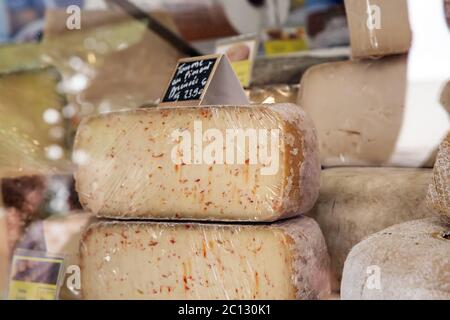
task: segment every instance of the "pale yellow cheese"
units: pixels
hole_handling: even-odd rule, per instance
[[[439,299],[450,300],[450,232],[438,219],[434,218],[410,221],[390,227],[370,236],[355,246],[350,253],[345,263],[341,289],[341,299],[362,300],[422,300],[427,299],[434,300]]]
[[[328,297],[330,293],[329,285],[328,256],[324,240],[318,225],[311,218],[301,217],[280,224],[266,225],[231,225],[140,222],[103,222],[93,225],[86,231],[81,244],[82,289],[83,299],[315,299]]]
[[[434,162],[434,155],[427,159],[423,159],[427,152],[418,142],[414,149],[414,140],[409,154],[403,154],[396,150],[401,130],[404,125],[406,80],[406,56],[397,56],[374,60],[337,62],[324,64],[310,68],[303,77],[301,81],[298,104],[303,107],[312,119],[317,130],[320,146],[321,164],[326,167],[337,166],[400,166],[415,167],[420,166],[431,167]]]
[[[76,153],[84,155],[85,161],[80,164],[75,174],[76,186],[82,206],[99,216],[129,219],[140,218],[215,220],[271,221],[308,211],[313,205],[318,196],[320,168],[315,131],[311,122],[302,109],[292,104],[256,105],[254,106],[218,106],[155,108],[112,113],[89,118],[81,124],[78,130],[74,148]],[[242,138],[234,138],[235,132]]]
[[[408,51],[411,45],[412,37],[408,14],[407,0],[373,0],[369,1],[357,0],[345,0],[345,4],[351,42],[352,56],[356,58],[362,58],[376,56],[382,56],[409,52]]]
[[[318,201],[313,209],[307,214],[318,222],[326,240],[331,259],[332,270],[336,280],[334,289],[338,289],[341,278],[345,260],[352,247],[366,237],[387,227],[407,221],[431,216],[433,214],[426,208],[426,191],[432,176],[432,169],[400,168],[333,168],[324,170],[321,174],[321,188]]]

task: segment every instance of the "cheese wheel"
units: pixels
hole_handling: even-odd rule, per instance
[[[433,178],[429,187],[428,192],[427,200],[429,207],[441,216],[446,222],[450,223],[450,132],[440,146],[437,158],[434,168]]]
[[[260,299],[316,299],[329,296],[329,260],[324,239],[316,222],[306,217],[300,217],[286,222],[270,225],[234,225],[165,223],[151,222],[102,222],[90,226],[82,238],[81,248],[82,292],[84,299]]]
[[[320,144],[320,152],[322,165],[326,167],[339,166],[377,166],[432,167],[435,157],[434,151],[438,149],[439,139],[429,139],[426,144],[412,141],[406,153],[397,146],[402,127],[406,127],[405,116],[406,56],[394,56],[376,60],[327,63],[310,68],[302,78],[299,95],[299,103],[311,117],[316,127]],[[434,121],[433,117],[428,123],[431,128]],[[441,113],[437,114],[430,112],[433,116],[442,117]]]
[[[275,104],[255,106],[215,106],[155,108],[112,113],[89,118],[81,124],[78,130],[74,148],[76,152],[85,154],[86,161],[79,166],[75,174],[76,186],[83,207],[99,216],[127,219],[140,218],[209,220],[272,221],[311,210],[317,198],[320,180],[320,166],[314,126],[301,108],[291,104]]]
[[[393,225],[407,221],[432,216],[431,212],[426,208],[426,191],[432,175],[432,169],[396,168],[334,168],[321,171],[321,187],[319,198],[314,208],[307,214],[318,222],[323,232],[331,258],[331,266],[335,280],[334,289],[338,291],[345,260],[352,247],[369,235]]]
[[[394,54],[407,53],[411,47],[412,35],[409,21],[408,12],[407,0],[373,0],[369,1],[353,0],[345,0],[346,12],[350,35],[350,39],[352,54],[353,58],[361,58],[390,55]]]
[[[450,234],[448,229],[435,218],[416,220],[393,226],[377,233],[369,237],[354,247],[346,260],[343,275],[341,290],[341,299],[362,299],[366,300],[377,299],[393,300],[398,299],[406,300],[415,299],[450,299]]]

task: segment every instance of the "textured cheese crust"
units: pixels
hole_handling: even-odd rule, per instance
[[[353,58],[363,58],[375,56],[382,56],[403,53],[407,53],[411,45],[412,35],[409,22],[407,0],[372,0],[368,1],[354,0],[345,0],[345,4],[350,34],[350,39]],[[372,12],[373,20],[369,18],[368,12]],[[379,13],[373,8],[375,6],[380,9]],[[379,26],[375,25],[379,16]]]
[[[341,278],[345,260],[352,247],[366,237],[390,226],[407,221],[432,216],[431,212],[426,207],[426,192],[432,173],[432,169],[395,168],[334,168],[321,171],[321,188],[318,200],[315,207],[307,214],[318,222],[324,235],[330,255],[332,270],[337,281],[335,289],[339,289],[339,282]]]
[[[402,166],[417,166],[416,162],[423,158],[424,150],[418,146],[416,158],[412,157],[399,158],[399,163],[391,160],[395,150],[398,137],[403,124],[406,83],[406,56],[384,57],[379,60],[326,63],[309,69],[302,78],[299,95],[299,103],[312,119],[317,130],[322,165],[327,167],[334,166]],[[434,162],[434,157],[422,165],[430,168]]]
[[[89,118],[79,126],[75,143],[75,150],[84,152],[89,160],[80,165],[75,175],[77,189],[81,202],[85,208],[100,216],[128,219],[139,218],[218,220],[270,221],[308,211],[317,199],[320,180],[320,165],[315,130],[311,122],[302,109],[293,104],[277,104],[262,106],[222,106],[159,108],[118,112]],[[246,160],[240,164],[175,163],[172,158],[173,150],[180,142],[173,139],[172,133],[176,130],[181,130],[195,137],[194,126],[200,121],[203,132],[213,128],[225,137],[227,129],[279,130],[279,149],[273,153],[279,155],[279,165],[276,174],[262,175],[261,171],[271,165],[267,163],[249,163],[248,141],[245,145],[236,143],[238,150],[244,150]],[[193,159],[196,145],[195,140],[189,148]],[[257,149],[263,151],[263,146],[258,140]],[[223,153],[228,152],[224,143]],[[203,147],[209,142],[204,140]]]
[[[84,235],[81,245],[82,287],[84,299],[316,299],[329,296],[329,261],[324,239],[317,224],[311,218],[301,217],[284,223],[271,225],[228,225],[140,222],[102,222],[91,226]]]
[[[354,247],[346,260],[341,287],[341,299],[384,299],[388,300],[399,299],[450,299],[450,248],[449,231],[436,217],[408,222],[390,227],[371,236]]]
[[[430,208],[440,215],[446,223],[450,223],[450,132],[440,146],[435,165],[433,178],[428,190],[427,202]]]

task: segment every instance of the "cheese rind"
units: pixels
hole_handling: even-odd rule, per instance
[[[390,55],[394,54],[407,53],[411,47],[412,35],[410,26],[408,13],[407,0],[373,0],[369,1],[353,0],[345,0],[345,4],[350,34],[350,39],[353,58],[361,58]]]
[[[352,247],[366,237],[390,226],[407,221],[432,216],[431,212],[426,207],[426,192],[432,173],[432,169],[395,168],[333,168],[323,170],[321,176],[321,188],[318,201],[308,215],[317,221],[321,228],[326,240],[331,259],[331,266],[336,282],[336,290],[341,279],[345,260]]]
[[[312,119],[317,130],[322,165],[326,167],[339,166],[398,166],[417,167],[418,162],[420,166],[431,167],[434,162],[434,158],[423,161],[425,150],[419,145],[406,156],[402,158],[396,149],[397,142],[404,119],[406,80],[406,56],[396,56],[370,61],[352,61],[328,63],[313,67],[308,70],[301,81],[298,104],[303,107]]]
[[[86,153],[87,161],[79,166],[75,174],[76,186],[82,206],[99,216],[128,219],[141,218],[215,220],[271,221],[309,211],[317,198],[320,180],[320,165],[315,130],[311,122],[302,109],[292,103],[255,106],[222,106],[155,108],[112,113],[89,118],[80,125],[77,133],[74,150]],[[252,139],[235,139],[233,133],[253,132]],[[211,154],[218,155],[213,159],[209,158]],[[213,147],[215,151],[207,153]]]
[[[448,237],[448,229],[436,218],[421,219],[393,226],[368,237],[353,248],[345,263],[341,289],[341,297],[345,300],[359,300],[384,299],[388,300],[433,299],[450,299],[450,241]]]
[[[301,217],[283,223],[270,225],[229,225],[140,222],[102,222],[92,225],[84,234],[81,245],[82,287],[84,299],[315,299],[328,296],[330,292],[329,287],[328,256],[325,243],[319,227],[311,218]]]
[[[428,190],[427,202],[431,210],[432,210],[439,214],[446,222],[450,223],[450,132],[440,146],[433,172],[433,177]]]

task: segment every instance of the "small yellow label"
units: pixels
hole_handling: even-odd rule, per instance
[[[248,87],[250,84],[251,75],[252,67],[252,62],[249,60],[243,60],[241,61],[237,61],[231,62],[232,67],[236,75],[240,82],[243,87]]]
[[[58,297],[58,287],[61,276],[61,272],[63,268],[64,259],[52,256],[48,256],[44,253],[30,252],[28,256],[24,251],[19,254],[15,254],[12,261],[12,269],[9,286],[8,299],[11,300],[56,300]]]
[[[292,40],[269,40],[264,43],[264,47],[266,55],[270,56],[289,53],[306,50],[308,49],[307,41],[304,39],[294,39]]]

